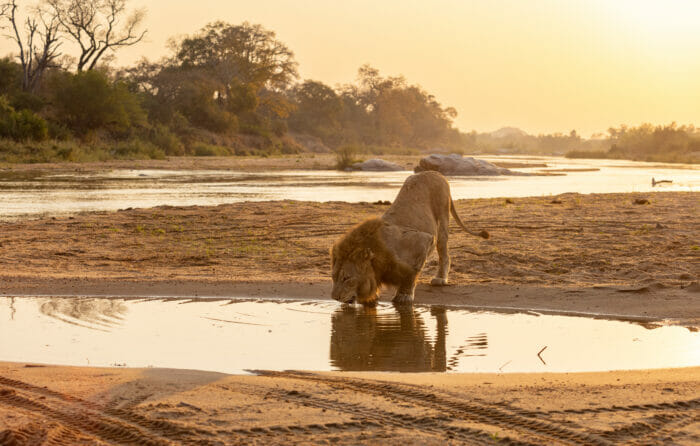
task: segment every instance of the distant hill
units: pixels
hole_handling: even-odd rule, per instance
[[[490,136],[497,138],[512,137],[527,136],[526,132],[518,128],[512,127],[503,127],[499,129],[490,133]]]

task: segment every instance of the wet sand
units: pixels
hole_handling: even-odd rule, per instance
[[[0,444],[180,444],[530,444],[696,444],[700,439],[700,368],[620,372],[571,374],[448,375],[442,374],[334,373],[274,372],[253,376],[233,376],[216,373],[166,369],[117,369],[31,366],[26,364],[0,363]]]
[[[355,373],[306,374],[274,373],[263,376],[237,376],[177,370],[40,367],[0,363],[0,444],[106,444],[151,441],[155,444],[177,442],[277,444],[294,443],[344,444],[402,442],[408,444],[487,443],[507,438],[530,444],[618,444],[626,442],[696,444],[700,441],[700,368],[582,374],[470,375]],[[427,284],[436,267],[436,256],[430,258],[415,296],[418,303],[546,310],[664,319],[696,330],[700,325],[700,247],[699,193],[567,195],[551,197],[457,201],[458,212],[471,228],[488,230],[493,238],[484,240],[468,236],[452,225],[449,244],[453,260],[450,288],[431,288]],[[0,224],[0,293],[7,295],[66,294],[108,295],[241,296],[328,298],[328,246],[355,223],[385,211],[386,205],[335,203],[303,203],[286,201],[183,208],[164,207]],[[637,198],[647,198],[651,204],[634,205]]]

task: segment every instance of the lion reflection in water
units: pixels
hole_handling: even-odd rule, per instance
[[[332,365],[342,370],[351,371],[396,371],[407,372],[446,371],[446,349],[445,344],[447,320],[444,308],[431,308],[431,315],[435,317],[437,324],[437,335],[434,343],[430,342],[428,329],[420,316],[412,307],[397,306],[395,314],[377,314],[376,308],[365,307],[343,306],[332,315],[332,327],[330,356]]]

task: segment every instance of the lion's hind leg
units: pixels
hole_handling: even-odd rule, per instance
[[[433,277],[430,283],[433,286],[444,286],[448,284],[448,276],[451,262],[448,250],[448,220],[444,219],[439,225],[438,230],[436,247],[439,259],[438,271],[435,277]]]

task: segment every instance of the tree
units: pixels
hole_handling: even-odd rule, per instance
[[[452,121],[457,113],[452,107],[444,108],[430,95],[418,86],[408,85],[404,77],[382,77],[377,69],[365,64],[358,71],[358,85],[348,85],[342,88],[341,96],[343,103],[343,127],[349,138],[356,138],[356,143],[380,145],[427,148],[438,144],[447,144],[455,141]]]
[[[274,32],[268,31],[259,25],[233,25],[217,22],[208,25],[195,35],[186,37],[175,45],[175,55],[160,64],[152,64],[144,61],[126,73],[137,89],[147,95],[149,112],[164,124],[184,116],[193,126],[217,133],[233,133],[239,128],[241,132],[267,136],[271,132],[281,136],[286,130],[286,119],[294,107],[286,95],[286,91],[297,76],[296,65],[292,52],[282,43],[276,40]]]
[[[96,67],[107,51],[114,52],[119,48],[134,45],[140,42],[146,34],[147,30],[139,30],[145,17],[145,10],[139,9],[127,13],[127,0],[45,0],[56,16],[61,30],[71,38],[80,48],[80,53],[77,64],[77,71],[92,70]],[[120,27],[120,22],[125,18],[125,23]]]
[[[5,35],[18,45],[18,56],[22,69],[22,90],[32,93],[37,87],[46,70],[51,67],[55,66],[56,59],[60,56],[59,49],[61,44],[58,31],[59,23],[57,15],[37,8],[32,11],[33,15],[28,16],[23,23],[19,23],[17,15],[18,6],[15,0],[0,5],[0,17],[5,16],[9,22],[10,34]]]
[[[319,81],[307,80],[301,84],[296,86],[291,93],[292,99],[296,104],[296,109],[289,118],[290,125],[294,130],[304,133],[308,133],[321,138],[325,140],[334,134],[338,134],[343,103],[337,93],[330,87]]]
[[[130,92],[123,82],[111,83],[105,74],[95,70],[74,74],[64,72],[58,73],[51,79],[52,103],[55,110],[55,115],[78,135],[84,136],[98,130],[106,130],[115,134],[124,134],[136,127],[147,125],[146,116],[138,100],[137,96]]]
[[[298,75],[293,53],[283,43],[275,39],[275,33],[265,29],[260,25],[252,25],[246,22],[240,25],[233,25],[222,22],[216,22],[206,26],[198,34],[185,38],[179,45],[175,59],[183,68],[202,68],[228,88],[237,82],[254,85],[258,89],[265,87],[272,89],[284,90]],[[231,90],[221,92],[225,96],[231,95]]]

